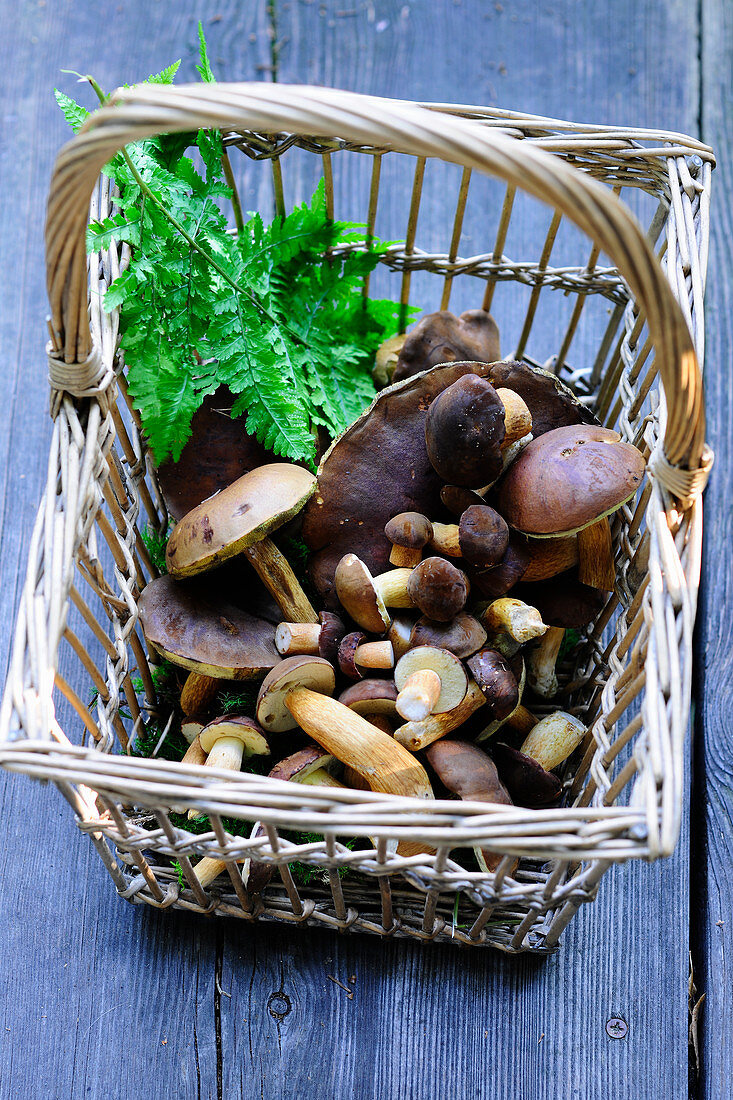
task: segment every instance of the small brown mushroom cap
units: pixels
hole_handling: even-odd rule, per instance
[[[412,629],[409,641],[410,647],[419,646],[432,646],[450,651],[458,658],[464,659],[479,650],[487,640],[486,631],[478,620],[466,612],[461,610],[454,618],[447,622],[440,622],[424,617],[418,620]]]
[[[214,578],[179,583],[166,574],[148,584],[141,594],[138,606],[143,630],[148,641],[160,654],[175,664],[194,672],[219,679],[245,680],[258,678],[277,664],[280,658],[274,643],[275,627],[231,605],[219,596]]]
[[[425,433],[427,452],[433,467],[444,481],[460,486],[474,488],[493,482],[501,473],[503,461],[501,447],[504,437],[504,407],[493,386],[486,379],[474,374],[468,374],[459,379],[442,392],[431,404],[425,422]]]
[[[179,522],[170,536],[166,553],[166,562],[171,576],[184,577],[203,572],[252,545],[295,516],[303,507],[315,488],[315,478],[310,471],[290,463],[272,463],[252,470],[212,497],[198,505]]]
[[[488,755],[476,746],[466,742],[443,739],[432,743],[425,751],[426,758],[446,788],[463,800],[512,805],[512,799],[499,778],[495,764]]]
[[[443,558],[431,557],[423,560],[411,573],[407,587],[408,593],[413,602],[427,617],[440,622],[447,622],[454,618],[465,606],[469,588],[465,574]]]
[[[334,756],[316,744],[309,744],[304,748],[282,760],[269,773],[268,777],[290,782],[301,782],[316,770],[324,768],[330,771],[334,766],[340,766]]]
[[[499,333],[493,318],[484,310],[473,310],[462,313],[459,318],[447,310],[425,315],[406,336],[393,373],[393,381],[397,382],[437,365],[458,361],[473,360],[486,363],[492,363],[500,359]]]
[[[367,635],[361,631],[354,631],[345,635],[340,642],[337,655],[338,665],[342,673],[350,679],[359,680],[362,674],[356,664],[355,657],[356,651],[360,645],[366,641]]]
[[[364,715],[380,714],[389,717],[396,717],[397,713],[395,705],[398,693],[394,682],[383,679],[369,678],[360,681],[347,688],[338,697],[338,701],[358,713]]]
[[[476,682],[486,697],[492,717],[496,720],[502,720],[512,713],[519,703],[520,697],[519,687],[515,675],[506,660],[497,650],[486,648],[473,655],[466,663]]]
[[[245,757],[256,755],[269,755],[270,750],[263,731],[256,721],[246,716],[225,715],[217,718],[207,724],[200,734],[200,744],[205,753],[210,753],[217,740],[223,737],[240,739],[242,743]]]
[[[331,665],[321,658],[299,655],[284,659],[270,671],[263,681],[258,696],[256,710],[257,720],[266,731],[281,732],[296,728],[297,724],[284,702],[288,694],[299,687],[306,687],[322,695],[331,696],[335,689],[335,673]]]
[[[440,500],[447,509],[457,517],[461,516],[467,508],[476,505],[482,507],[485,503],[484,497],[474,490],[454,485],[444,485],[440,491]]]
[[[644,475],[646,461],[636,447],[623,441],[617,432],[593,425],[561,427],[533,440],[510,467],[498,490],[499,509],[511,526],[534,537],[574,533],[614,511],[637,492]]]
[[[494,567],[476,569],[470,568],[471,582],[482,595],[491,600],[501,598],[511,591],[520,580],[529,567],[531,560],[530,552],[516,533],[511,532],[507,549],[502,560]]]
[[[484,568],[497,566],[503,559],[509,544],[509,528],[502,516],[492,507],[485,505],[474,505],[469,507],[462,513],[459,523],[459,541],[463,558],[472,565]]]
[[[533,808],[539,808],[552,805],[558,800],[562,787],[559,778],[522,752],[503,743],[499,742],[492,746],[492,755],[499,774],[511,797],[517,805]]]
[[[427,517],[417,512],[403,512],[391,518],[385,526],[385,535],[395,545],[411,549],[422,549],[432,538],[432,524]]]
[[[339,616],[329,611],[320,611],[319,616],[321,627],[318,643],[319,656],[333,665],[337,663],[340,643],[346,632],[343,622]]]
[[[348,553],[341,558],[336,569],[334,581],[338,598],[346,611],[356,623],[366,631],[377,634],[383,633],[390,626],[390,616],[375,586],[374,579],[366,565],[354,554]]]

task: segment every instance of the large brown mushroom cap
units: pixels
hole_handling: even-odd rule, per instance
[[[644,476],[645,462],[640,452],[631,444],[622,441],[616,431],[592,425],[557,428],[532,441],[510,467],[498,490],[499,509],[510,526],[535,537],[574,533],[613,511],[635,494]]]
[[[219,679],[257,679],[280,661],[274,642],[274,626],[226,602],[220,595],[214,579],[178,582],[168,575],[153,580],[143,591],[139,601],[140,620],[147,640],[159,653],[173,663],[192,671]]]
[[[471,310],[463,313],[458,317],[449,311],[441,311],[424,316],[405,337],[393,374],[394,382],[413,376],[437,365],[460,361],[474,360],[478,362],[492,363],[500,359],[499,333],[493,318],[484,310]]]
[[[424,426],[428,407],[437,395],[463,375],[472,374],[487,378],[493,385],[514,390],[527,402],[533,417],[533,435],[541,434],[544,425],[585,422],[594,418],[554,376],[520,363],[483,363],[470,361],[435,367],[424,374],[401,381],[380,392],[368,410],[334,442],[320,464],[317,489],[303,511],[303,539],[314,553],[308,566],[316,586],[328,607],[337,608],[333,580],[337,563],[346,552],[358,554],[375,576],[387,570],[391,546],[383,531],[387,521],[400,512],[415,511],[431,517],[441,514],[441,482],[427,455]]]
[[[463,800],[512,805],[512,800],[499,778],[496,767],[490,757],[475,745],[465,742],[442,739],[430,745],[425,752],[426,757],[445,787],[451,792]]]
[[[191,424],[191,435],[177,462],[165,461],[157,470],[158,481],[167,509],[174,520],[178,521],[202,501],[209,498],[254,468],[275,461],[275,455],[245,431],[244,418],[232,418],[230,414],[235,395],[222,385],[213,395],[206,396],[200,408],[194,414]]]
[[[304,468],[288,463],[271,463],[248,472],[213,497],[202,502],[180,521],[170,536],[166,556],[169,572],[176,577],[190,576],[207,570],[258,542],[298,513],[315,489],[315,476]]]
[[[509,528],[502,516],[488,505],[474,505],[467,508],[460,517],[459,526],[459,543],[463,558],[471,564],[481,568],[494,567],[502,561],[509,545]]]
[[[504,439],[504,407],[492,384],[477,374],[468,374],[458,379],[435,399],[428,410],[425,426],[427,452],[433,466],[444,481],[462,487],[476,488],[496,480],[502,469],[501,445]]]
[[[377,634],[383,633],[390,625],[390,616],[375,586],[374,579],[365,564],[354,554],[345,554],[338,563],[335,573],[335,585],[339,600],[346,611],[357,624],[367,631]]]

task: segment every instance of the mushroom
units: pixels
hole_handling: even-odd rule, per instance
[[[516,677],[501,653],[494,649],[484,648],[467,660],[467,666],[485,697],[494,720],[502,721],[514,712],[520,701],[520,692]]]
[[[447,509],[457,517],[461,516],[468,507],[485,504],[484,498],[475,490],[453,485],[444,485],[440,491],[440,500]]]
[[[438,364],[469,360],[492,363],[500,358],[499,333],[493,318],[484,310],[473,310],[462,313],[459,318],[449,311],[441,311],[424,316],[406,336],[392,375],[394,382],[410,377]]]
[[[363,679],[344,690],[338,697],[338,701],[356,712],[381,728],[385,728],[376,719],[393,719],[397,716],[396,703],[398,692],[393,681],[381,679]],[[391,726],[385,731],[391,733]]]
[[[340,762],[332,755],[317,745],[311,744],[282,760],[269,773],[269,777],[290,782],[296,782],[307,785],[344,788],[345,784],[339,781],[333,773],[341,768]]]
[[[412,628],[408,641],[408,648],[419,646],[432,646],[449,651],[459,658],[464,659],[479,650],[485,643],[487,639],[486,631],[478,620],[466,612],[462,611],[447,622],[437,622],[425,616],[419,619]]]
[[[185,717],[205,716],[209,708],[216,698],[219,684],[218,680],[212,677],[191,672],[188,676],[181,691],[179,703]]]
[[[266,731],[281,732],[296,728],[298,724],[293,718],[287,705],[287,698],[292,691],[298,688],[309,688],[324,696],[333,694],[335,687],[335,675],[333,667],[326,661],[317,657],[301,655],[284,659],[270,671],[263,681],[258,694],[256,709],[257,720]]]
[[[542,537],[573,534],[612,513],[636,493],[644,475],[646,461],[636,447],[622,441],[618,433],[607,428],[585,425],[558,428],[531,442],[508,470],[498,489],[498,508],[511,526],[533,537]]]
[[[555,668],[566,629],[585,627],[597,616],[603,604],[603,596],[597,589],[581,584],[574,570],[548,581],[528,586],[522,591],[541,606],[543,619],[548,625],[548,630],[538,643],[527,650],[527,676],[529,685],[534,693],[544,698],[551,698],[559,691]]]
[[[409,650],[397,663],[394,674],[395,685],[399,693],[396,702],[397,713],[407,721],[419,721],[432,713],[441,713],[452,710],[460,703],[466,693],[468,682],[465,671],[459,659],[447,650],[428,646],[419,646]]]
[[[269,746],[259,725],[250,717],[226,715],[213,720],[202,730],[198,738],[200,748],[206,755],[205,766],[237,771],[241,769],[242,760],[252,756],[269,755]],[[189,820],[198,817],[198,811],[191,809],[188,813]],[[188,751],[184,760],[199,763],[198,759],[186,760]]]
[[[496,767],[490,757],[475,745],[458,741],[442,740],[431,745],[426,752],[426,758],[440,780],[449,792],[462,800],[503,805],[513,805],[512,799],[499,778]],[[475,847],[474,851],[482,871],[494,872],[503,858],[502,854]]]
[[[348,553],[339,561],[334,579],[338,599],[354,621],[365,630],[380,635],[391,625],[387,606],[412,606],[412,601],[408,594],[408,582],[412,572],[408,569],[395,569],[375,578],[364,563],[356,555]]]
[[[478,569],[470,568],[471,582],[481,594],[491,600],[503,597],[521,580],[531,561],[531,555],[524,542],[515,532],[510,532],[508,548],[501,562],[494,567]]]
[[[277,663],[278,655],[274,645],[274,629],[272,625],[233,606],[220,597],[214,578],[177,583],[171,576],[162,576],[150,582],[141,593],[138,605],[140,620],[148,643],[162,656],[196,676],[195,693],[200,690],[198,680],[211,680],[215,686],[218,680],[251,680],[259,678]]]
[[[472,565],[483,568],[492,568],[501,562],[508,548],[509,542],[509,528],[502,516],[488,505],[471,505],[463,512],[458,524],[433,524],[432,548],[441,554],[463,558]]]
[[[342,620],[332,612],[322,611],[319,615],[320,624],[310,623],[297,623],[283,622],[278,625],[275,632],[275,644],[278,651],[283,657],[300,654],[318,655],[332,663],[336,662],[339,645],[346,632]]]
[[[482,613],[481,620],[487,632],[489,644],[507,657],[513,656],[521,646],[546,633],[547,627],[536,608],[512,597],[503,597],[492,602]]]
[[[387,632],[387,637],[392,644],[395,660],[397,660],[409,649],[412,643],[412,634],[416,621],[414,617],[402,616],[398,615],[393,617],[392,622]],[[443,648],[450,648],[448,645]]]
[[[529,807],[539,807],[551,804],[557,800],[561,791],[561,782],[551,770],[567,759],[582,741],[587,733],[586,727],[575,717],[565,712],[559,711],[544,718],[535,725],[518,751],[502,743],[493,746],[492,754],[500,775],[512,798],[517,804]]]
[[[425,422],[426,449],[432,465],[443,480],[457,486],[476,488],[493,483],[501,474],[504,462],[503,451],[531,431],[532,423],[529,410],[519,395],[509,390],[496,390],[490,382],[477,374],[467,374],[445,389],[430,405]]]
[[[363,777],[369,784],[371,790],[426,799],[434,797],[426,772],[420,762],[399,743],[340,702],[303,687],[295,687],[285,695],[284,702],[292,717],[292,726],[298,725],[324,748]]]
[[[395,660],[392,644],[389,640],[384,640],[368,642],[365,634],[361,631],[354,631],[344,636],[340,644],[337,658],[339,667],[343,674],[352,680],[359,680],[363,674],[362,669],[372,670],[377,669],[390,669],[394,667]]]
[[[406,567],[411,568],[418,564],[422,557],[423,548],[433,539],[433,524],[423,515],[416,512],[403,512],[389,520],[385,527],[385,534],[392,544],[389,561],[396,567]]]
[[[177,524],[168,541],[166,560],[170,574],[176,578],[187,577],[203,572],[240,553],[246,556],[278,604],[286,621],[317,623],[318,618],[287,561],[267,535],[298,514],[315,489],[315,477],[307,470],[289,463],[272,463],[252,470],[212,497],[198,505]]]
[[[157,467],[157,482],[169,513],[176,522],[181,519],[198,504],[224,488],[250,470],[276,460],[273,454],[246,431],[243,418],[232,418],[231,409],[236,397],[227,387],[221,386],[214,394],[206,396],[191,420],[191,434],[176,461],[168,460]]]
[[[431,714],[422,720],[406,722],[394,731],[395,740],[412,751],[418,751],[463,725],[479,708],[485,705],[486,699],[476,682],[469,678],[467,690],[462,700],[453,710],[437,714]]]
[[[411,571],[407,584],[407,592],[413,603],[427,617],[440,622],[447,622],[454,618],[464,607],[468,595],[469,587],[466,575],[444,559],[434,556],[424,560]]]
[[[608,517],[605,517],[580,530],[577,535],[579,565],[578,574],[580,582],[594,588],[609,592],[614,589],[616,577],[611,529]]]

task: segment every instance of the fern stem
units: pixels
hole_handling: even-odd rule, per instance
[[[239,195],[227,150],[224,146],[222,150],[222,155],[221,159],[225,177],[228,185],[232,192],[232,205],[235,223],[238,234],[241,234],[244,228],[243,215]]]

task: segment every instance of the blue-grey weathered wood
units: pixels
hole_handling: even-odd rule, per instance
[[[706,993],[701,1018],[702,1087],[699,1096],[712,1100],[729,1094],[733,1077],[733,1041],[730,1024],[733,1014],[733,887],[730,870],[733,860],[733,675],[731,612],[733,594],[731,486],[733,482],[733,417],[731,292],[733,287],[733,89],[730,72],[733,55],[733,10],[725,0],[705,0],[702,6],[702,137],[715,146],[719,162],[714,178],[711,247],[706,303],[707,332],[706,377],[709,439],[716,452],[716,465],[705,500],[706,523],[703,590],[697,642],[697,701],[693,870],[694,898],[691,927],[698,993]]]
[[[0,965],[0,1097],[92,1098],[131,1095],[146,1097],[374,1097],[538,1100],[605,1095],[633,1099],[683,1095],[687,1073],[687,824],[676,856],[660,865],[620,867],[604,881],[599,898],[567,930],[560,953],[545,961],[318,933],[158,914],[123,904],[56,791],[3,777],[4,844],[0,850],[0,925],[6,931]],[[4,368],[0,373],[0,477],[3,517],[0,551],[1,674],[4,670],[24,551],[43,481],[49,434],[43,353],[42,213],[53,154],[67,135],[50,93],[54,84],[83,95],[60,67],[93,72],[105,87],[144,76],[183,55],[182,79],[193,77],[196,19],[204,19],[214,69],[222,79],[270,79],[310,81],[385,95],[493,103],[562,117],[696,130],[698,110],[697,23],[693,5],[619,0],[614,6],[526,0],[442,4],[278,1],[274,42],[266,0],[164,3],[15,5],[2,1],[8,62],[1,71],[2,135],[0,142],[0,326]],[[419,229],[442,239],[444,209],[437,194],[426,201]],[[626,1040],[609,1040],[604,1023],[615,1014],[630,1022]],[[546,212],[527,210],[518,221],[529,238]],[[516,327],[519,305],[501,303],[503,329]],[[536,330],[550,341],[558,322],[549,311]],[[730,331],[721,327],[720,360],[730,358]],[[328,975],[354,987],[352,1000]],[[730,52],[720,59],[720,72],[730,72]],[[480,225],[466,228],[482,240]]]

